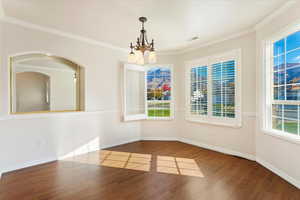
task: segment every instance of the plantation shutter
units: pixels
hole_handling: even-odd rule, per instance
[[[123,87],[124,85],[123,92],[123,117],[124,121],[128,121],[145,119],[147,118],[146,111],[146,86],[145,75],[146,71],[144,66],[142,66],[131,64],[126,64],[124,65],[123,76]]]
[[[212,116],[219,117],[223,117],[234,118],[235,116],[235,61],[233,60],[229,60],[231,61],[228,61],[212,64],[212,75],[211,73],[212,79]]]

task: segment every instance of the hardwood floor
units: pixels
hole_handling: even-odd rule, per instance
[[[219,153],[178,142],[141,141],[108,149],[114,151],[147,154],[151,154],[151,161],[144,163],[150,164],[150,168],[143,168],[136,170],[120,168],[125,166],[119,165],[112,167],[100,166],[100,162],[97,161],[99,152],[95,152],[91,154],[83,156],[79,159],[60,161],[45,164],[4,174],[1,180],[0,187],[0,200],[119,200],[236,200],[300,200],[300,190],[255,162]],[[198,176],[183,175],[180,171],[180,163],[176,163],[179,173],[175,174],[163,173],[157,172],[158,156],[171,156],[179,158],[189,158],[195,160],[202,175]],[[130,158],[125,162],[130,162]],[[96,160],[90,160],[91,157]]]

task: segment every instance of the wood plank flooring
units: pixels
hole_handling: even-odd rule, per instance
[[[126,169],[117,167],[100,166],[100,161],[79,162],[76,158],[70,160],[58,161],[28,168],[4,174],[0,183],[0,200],[300,200],[300,190],[255,162],[223,154],[178,142],[140,141],[108,149],[112,151],[146,154],[152,154],[151,158],[150,167],[139,170]],[[174,174],[159,172],[157,171],[159,163],[165,164],[165,161],[158,161],[158,157],[166,158],[162,156],[169,156],[178,158],[179,163],[176,163],[178,173]],[[186,158],[194,160],[198,166],[201,172],[201,176],[184,175],[184,173],[180,173],[180,166],[190,166],[180,162],[189,161],[184,159],[179,158]],[[90,157],[100,152],[95,152],[91,154],[83,156]]]

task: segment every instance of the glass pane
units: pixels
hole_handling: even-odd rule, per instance
[[[272,107],[272,115],[278,117],[282,117],[283,105],[279,104],[273,104]]]
[[[191,106],[191,114],[196,114],[197,112],[197,105],[193,104]]]
[[[298,106],[296,105],[284,105],[284,118],[292,119],[297,120],[298,118]]]
[[[300,66],[298,67],[292,68],[287,70],[286,73],[287,80],[287,84],[300,83]]]
[[[170,69],[166,68],[152,68],[154,69],[150,69],[147,73],[147,99],[150,100],[171,100],[171,73]]]
[[[277,130],[282,131],[282,118],[278,118],[274,117],[272,119],[272,128]]]
[[[151,117],[170,117],[171,112],[170,109],[170,103],[155,102],[151,102],[149,103],[148,104],[148,116]]]
[[[274,72],[274,78],[273,76],[274,84],[275,85],[281,85],[285,84],[285,72],[283,71],[276,71],[278,72]]]
[[[207,67],[205,66],[203,67],[198,67],[197,70],[197,75],[198,81],[207,81]]]
[[[191,107],[191,114],[203,115],[207,115],[207,66],[199,66],[201,67],[196,67],[191,69],[192,74],[196,74],[196,78],[192,78],[191,81],[191,101],[192,106]]]
[[[300,47],[300,31],[299,31],[297,32],[296,32],[288,36],[286,42],[287,47],[287,51],[289,51]]]
[[[298,133],[298,124],[296,120],[284,119],[284,131],[290,133],[297,135]]]
[[[235,116],[235,86],[234,79],[230,79],[232,80],[228,80],[224,81],[225,86],[224,89],[225,94],[224,97],[224,112],[226,113],[225,116],[227,117],[234,118]]]
[[[289,68],[299,65],[300,65],[300,49],[293,51],[287,54],[286,57],[286,67]]]
[[[212,67],[212,79],[215,80],[221,80],[222,76],[221,71],[222,64],[220,63],[216,63],[218,64],[213,64]]]
[[[196,77],[196,68],[192,68],[191,71],[191,83],[193,83],[197,80]]]
[[[212,93],[213,101],[213,112],[219,112],[221,113],[222,98],[221,89],[222,84],[221,81],[213,81],[213,89]]]
[[[282,56],[274,57],[273,61],[274,63],[273,62],[274,69],[272,70],[276,71],[285,69],[285,55],[280,55]]]
[[[284,92],[285,88],[284,86],[279,86],[281,87],[274,87],[274,100],[285,100],[285,90]]]
[[[222,78],[225,79],[233,79],[234,81],[235,73],[235,61],[226,61],[228,62],[224,62],[222,68]]]
[[[273,50],[274,56],[277,56],[284,53],[285,49],[285,40],[283,39],[281,40],[280,40],[274,43],[274,48]]]
[[[286,96],[287,100],[300,100],[300,84],[296,84],[294,85],[287,85],[286,88]]]

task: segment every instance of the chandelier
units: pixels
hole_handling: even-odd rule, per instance
[[[145,17],[141,17],[140,16],[139,21],[142,22],[142,28],[140,31],[140,36],[137,38],[136,45],[133,45],[131,42],[130,45],[131,52],[129,53],[128,60],[129,63],[135,63],[140,65],[144,65],[145,63],[145,57],[148,57],[148,63],[152,64],[155,63],[156,63],[156,54],[154,48],[154,40],[152,39],[151,43],[148,42],[146,30],[144,28],[144,24],[147,20],[147,18]]]

